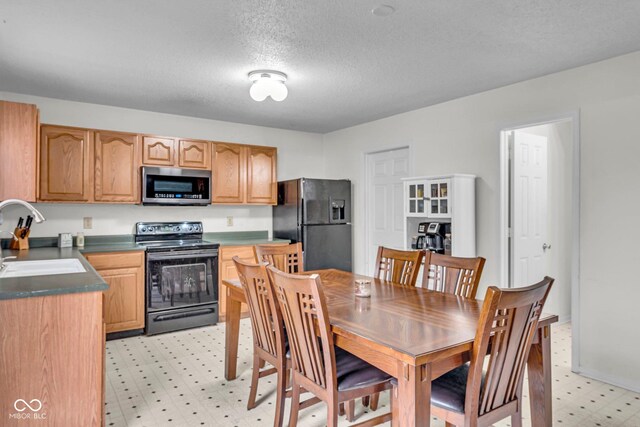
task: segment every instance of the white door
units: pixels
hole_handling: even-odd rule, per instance
[[[550,250],[547,246],[547,137],[529,134],[522,131],[514,131],[512,135],[511,158],[511,237],[511,287],[517,287],[533,284],[541,280],[548,274],[546,253]]]
[[[393,248],[402,249],[404,244],[403,227],[404,214],[403,209],[403,183],[400,178],[409,176],[409,148],[403,148],[382,152],[367,154],[367,187],[365,193],[366,218],[367,228],[367,242],[365,254],[365,274],[373,273],[378,246],[384,246]]]

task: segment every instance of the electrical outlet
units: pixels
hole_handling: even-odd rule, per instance
[[[84,217],[83,220],[83,228],[86,229],[92,229],[92,217]]]
[[[227,216],[227,226],[229,227],[233,226],[233,216]]]

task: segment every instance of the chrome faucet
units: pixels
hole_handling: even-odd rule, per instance
[[[27,202],[22,200],[16,199],[8,199],[0,202],[0,226],[3,222],[1,210],[5,207],[11,205],[20,205],[31,211],[32,214],[36,223],[40,223],[46,220],[44,217],[37,209]],[[16,257],[12,257],[2,258],[2,249],[0,244],[0,271],[4,270],[4,260],[14,258]],[[13,237],[14,239],[18,239],[13,233],[9,232]]]

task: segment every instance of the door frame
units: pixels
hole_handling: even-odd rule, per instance
[[[364,267],[366,275],[370,274],[370,269],[375,260],[371,259],[376,254],[370,254],[371,228],[372,219],[371,218],[371,211],[368,206],[367,191],[371,183],[369,177],[369,159],[372,155],[406,149],[408,150],[408,177],[413,176],[414,165],[413,158],[413,148],[411,144],[410,144],[366,152],[363,153],[364,169],[364,205],[364,234],[365,236]],[[403,195],[403,204],[402,211],[403,221],[406,221],[404,213],[404,192]]]
[[[501,126],[499,130],[500,168],[500,224],[499,228],[500,262],[499,274],[501,286],[510,286],[509,275],[509,211],[511,202],[509,184],[510,177],[509,168],[509,147],[508,132],[529,127],[566,121],[571,121],[572,125],[573,150],[572,171],[572,231],[571,288],[572,355],[572,372],[580,372],[579,340],[580,336],[580,196],[580,110],[575,110],[535,119],[519,121]]]

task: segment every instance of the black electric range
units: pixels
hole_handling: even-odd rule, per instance
[[[146,325],[145,330],[148,335],[215,324],[218,320],[218,258],[219,244],[203,240],[203,227],[201,222],[183,221],[185,222],[141,222],[136,224],[135,242],[146,247]]]

